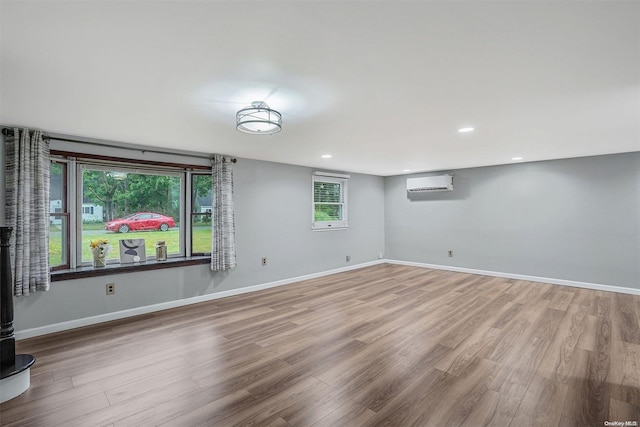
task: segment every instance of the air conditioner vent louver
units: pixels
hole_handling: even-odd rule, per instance
[[[407,178],[407,191],[411,193],[418,192],[428,192],[451,191],[453,190],[453,180],[451,175],[442,175],[438,176],[433,176],[413,178]]]

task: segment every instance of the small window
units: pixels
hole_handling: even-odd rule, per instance
[[[313,202],[312,219],[312,229],[317,230],[343,229],[348,227],[347,204],[347,184],[349,175],[328,174],[324,176],[322,172],[316,172],[312,179]]]

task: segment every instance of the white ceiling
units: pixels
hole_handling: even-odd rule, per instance
[[[1,1],[0,123],[33,127],[51,132],[162,147],[238,156],[329,169],[385,175],[510,163],[515,156],[530,161],[640,150],[640,2],[518,1],[163,1]],[[235,111],[259,99],[283,113],[283,131],[274,135],[246,135],[235,130]],[[463,125],[477,129],[468,135],[456,132]]]

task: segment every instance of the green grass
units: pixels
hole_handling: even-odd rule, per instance
[[[180,237],[178,228],[173,228],[165,232],[159,231],[142,231],[122,233],[107,232],[102,224],[83,224],[83,231],[93,231],[82,236],[82,262],[89,262],[93,258],[90,247],[90,241],[100,239],[107,239],[113,250],[107,255],[107,260],[119,260],[119,239],[144,239],[147,258],[155,257],[155,245],[160,240],[165,240],[167,247],[168,255],[180,254]],[[209,224],[193,226],[192,245],[194,253],[210,253],[211,243],[211,228]],[[63,249],[62,249],[61,229],[51,224],[49,243],[49,260],[51,266],[61,265]]]

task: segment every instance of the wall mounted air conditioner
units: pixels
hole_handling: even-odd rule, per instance
[[[437,176],[433,176],[413,178],[407,178],[407,191],[411,193],[422,192],[428,192],[451,191],[453,190],[453,177],[450,175],[441,175]]]

